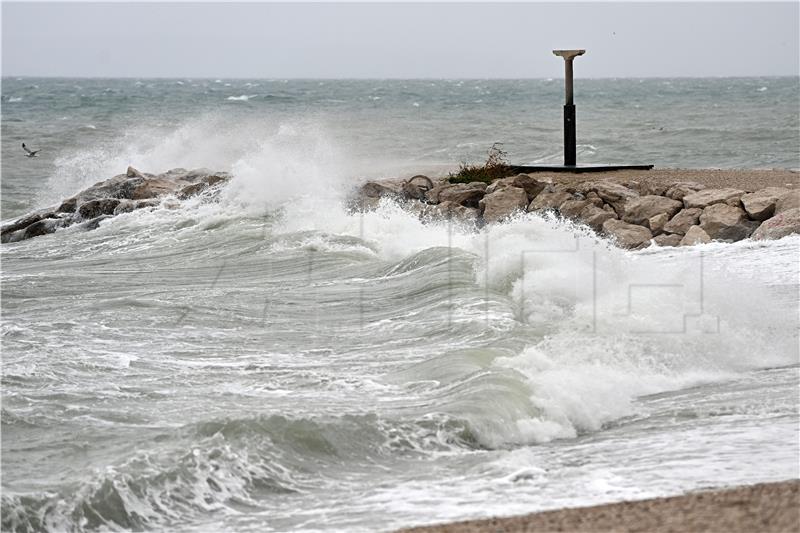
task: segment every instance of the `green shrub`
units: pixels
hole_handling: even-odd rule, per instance
[[[489,183],[497,179],[507,177],[514,174],[511,166],[507,163],[506,159],[507,153],[501,149],[503,143],[494,143],[488,152],[488,157],[486,161],[483,165],[472,165],[462,162],[457,173],[449,173],[448,180],[451,183],[467,183],[475,181]]]

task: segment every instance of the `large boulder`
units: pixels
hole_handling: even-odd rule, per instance
[[[446,187],[439,191],[437,197],[438,203],[449,201],[467,207],[478,208],[480,201],[486,193],[487,184],[482,182],[471,182],[469,183],[462,183],[452,184],[448,187]]]
[[[528,211],[535,212],[535,211],[556,210],[566,201],[574,199],[573,195],[562,188],[552,185],[548,185],[543,191],[538,194],[528,206]]]
[[[55,232],[60,227],[65,225],[66,221],[62,219],[47,218],[38,221],[26,227],[20,240],[22,240]]]
[[[775,214],[778,214],[787,211],[791,209],[800,208],[800,190],[792,190],[785,195],[776,203]]]
[[[683,238],[683,235],[671,234],[662,233],[662,234],[655,236],[653,240],[656,245],[663,247],[674,247],[679,245]]]
[[[666,213],[668,219],[675,215],[682,208],[682,202],[661,196],[651,195],[629,198],[624,206],[623,214],[621,218],[626,222],[639,225],[645,225],[650,218],[660,214]]]
[[[684,235],[691,226],[698,224],[702,209],[698,208],[689,208],[687,209],[683,209],[676,214],[664,225],[663,229],[665,232]]]
[[[203,182],[199,182],[187,186],[180,189],[176,195],[179,199],[184,200],[198,195],[208,188],[208,184]]]
[[[711,242],[711,238],[700,226],[694,225],[689,228],[679,242],[679,246],[690,246],[698,244],[703,244]]]
[[[368,198],[377,199],[385,197],[398,197],[401,195],[403,182],[396,180],[374,180],[364,183],[360,188],[358,194],[361,198]]]
[[[700,227],[708,234],[711,239],[737,241],[744,239],[750,236],[759,224],[748,219],[746,214],[742,209],[722,203],[716,203],[705,208],[700,216]]]
[[[516,187],[505,187],[484,196],[479,203],[483,213],[483,217],[486,222],[497,222],[519,211],[525,211],[528,204],[528,196],[524,189]]]
[[[761,223],[752,235],[752,238],[758,240],[771,240],[778,239],[793,234],[800,234],[800,207],[783,211]]]
[[[78,205],[88,201],[105,198],[129,199],[133,198],[135,190],[143,184],[147,179],[146,177],[136,176],[129,177],[126,173],[97,183],[79,193],[76,197],[76,202]]]
[[[51,208],[48,208],[28,214],[8,224],[4,225],[0,229],[0,234],[4,239],[14,233],[25,228],[30,225],[47,218],[57,218],[58,214]],[[6,239],[1,242],[8,242]]]
[[[408,198],[420,200],[425,200],[427,192],[433,189],[434,185],[432,180],[426,176],[417,174],[402,184],[402,193]]]
[[[591,192],[595,192],[604,202],[612,206],[616,213],[621,216],[624,212],[624,207],[627,201],[631,199],[639,196],[637,192],[622,185],[612,182],[604,181],[582,183],[577,189],[584,194]]]
[[[769,187],[755,192],[746,194],[741,197],[742,206],[750,218],[754,220],[762,221],[773,216],[777,202],[790,192],[789,189],[778,187]]]
[[[179,192],[185,186],[191,185],[183,180],[173,180],[161,177],[155,178],[147,179],[143,180],[134,187],[131,195],[122,197],[137,200],[154,198]]]
[[[686,208],[704,208],[708,206],[720,203],[726,204],[732,206],[739,206],[741,197],[745,194],[745,191],[732,188],[724,188],[720,189],[705,189],[687,195],[683,197],[683,203]]]
[[[119,201],[112,214],[116,216],[123,213],[127,213],[139,209],[147,207],[154,207],[160,204],[161,200],[157,199],[137,200],[136,201],[124,199]]]
[[[666,196],[666,192],[669,187],[669,185],[657,182],[645,182],[640,184],[638,188],[634,189],[642,196],[651,195]]]
[[[587,204],[576,218],[591,227],[594,231],[599,232],[603,230],[603,225],[607,220],[616,219],[617,217],[615,212],[603,209],[593,204]]]
[[[588,205],[593,205],[588,200],[575,198],[566,201],[559,206],[559,211],[562,216],[573,219],[578,218],[583,209]]]
[[[516,187],[525,190],[529,202],[534,199],[537,195],[543,191],[548,184],[547,182],[540,181],[527,174],[520,174],[510,177],[497,179],[485,189],[488,195],[498,190],[508,187]]]
[[[667,213],[661,213],[648,219],[645,225],[649,228],[654,235],[662,234],[664,225],[669,221],[669,217]]]
[[[59,206],[56,211],[60,213],[74,213],[77,208],[77,198],[74,197],[63,200]]]
[[[113,214],[115,209],[119,204],[121,200],[114,198],[105,198],[103,199],[91,200],[80,205],[78,209],[78,213],[82,219],[87,220],[95,218],[99,216]]]
[[[425,206],[430,210],[425,214],[436,218],[443,218],[449,220],[454,220],[466,222],[477,222],[479,215],[479,209],[468,207],[450,201],[446,201],[430,206]]]
[[[603,225],[603,231],[613,239],[617,245],[624,248],[631,249],[639,249],[647,246],[652,238],[650,230],[644,227],[627,223],[623,221],[615,219],[609,219]]]
[[[688,195],[706,188],[704,185],[694,182],[679,182],[668,186],[663,195],[675,200],[682,201],[684,197]]]
[[[135,177],[144,178],[147,177],[142,173],[133,167],[129,166],[126,171],[126,177],[131,177],[131,178]]]

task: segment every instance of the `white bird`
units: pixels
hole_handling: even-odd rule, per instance
[[[22,147],[26,153],[26,157],[37,157],[38,152],[42,151],[40,150],[35,150],[33,151],[26,147],[25,143],[23,141],[22,146]]]

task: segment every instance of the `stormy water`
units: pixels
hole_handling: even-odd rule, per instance
[[[87,232],[75,227],[2,247],[2,529],[6,531],[389,531],[400,527],[682,493],[690,490],[800,478],[798,313],[800,238],[625,252],[587,231],[555,218],[529,214],[486,228],[422,221],[388,200],[369,213],[353,213],[346,208],[347,193],[363,178],[447,172],[462,161],[481,162],[492,143],[502,142],[511,163],[558,163],[561,155],[561,80],[136,80],[3,78],[2,83],[2,220],[48,206],[132,165],[145,172],[204,167],[234,175],[215,203],[199,197],[120,215]],[[800,87],[797,78],[580,80],[576,85],[580,162],[649,164],[686,168],[800,168]],[[20,143],[42,152],[26,159]]]

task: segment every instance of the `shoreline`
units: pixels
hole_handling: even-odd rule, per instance
[[[782,481],[690,492],[682,495],[612,503],[585,507],[565,508],[509,517],[499,517],[414,527],[398,530],[394,533],[501,533],[565,531],[579,533],[619,532],[666,533],[712,531],[716,532],[737,533],[767,532],[772,533],[794,532],[800,529],[800,478]]]

